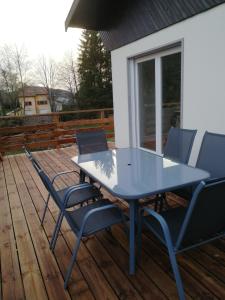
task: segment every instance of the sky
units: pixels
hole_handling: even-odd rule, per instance
[[[79,42],[81,30],[72,28],[65,32],[64,22],[72,4],[73,0],[0,0],[0,10],[1,14],[0,21],[0,46],[7,44],[15,44],[19,47],[24,46],[26,49],[29,57],[34,59],[44,55],[59,61],[63,59],[65,53],[71,51],[77,53],[77,49]]]

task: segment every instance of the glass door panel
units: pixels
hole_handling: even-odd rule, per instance
[[[156,113],[155,100],[156,102],[155,95],[155,59],[138,63],[138,82],[139,90],[138,88],[139,96],[139,134],[140,146],[151,150],[156,151]]]
[[[179,47],[147,56],[143,58],[137,58],[135,66],[135,83],[134,87],[135,91],[134,95],[137,102],[134,107],[138,113],[134,112],[136,127],[134,131],[136,135],[136,142],[137,146],[149,149],[159,154],[163,154],[163,150],[170,127],[180,127],[181,94],[181,52]]]
[[[180,117],[181,95],[181,52],[161,57],[162,85],[162,146],[164,146],[166,142],[167,137],[170,127],[180,127]]]

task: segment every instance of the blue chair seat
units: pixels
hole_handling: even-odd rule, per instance
[[[182,207],[178,207],[173,209],[161,212],[161,215],[164,219],[168,225],[171,234],[171,238],[174,244],[175,244],[179,234],[181,226],[183,222],[187,209]],[[162,230],[162,228],[160,224],[157,220],[157,219],[150,215],[143,217],[143,224],[157,235],[164,244],[165,242],[165,236]]]
[[[83,236],[87,236],[95,233],[105,228],[111,227],[112,225],[117,224],[122,222],[123,220],[121,216],[121,212],[117,209],[115,208],[111,208],[113,209],[102,211],[100,212],[92,215],[88,220],[83,231]],[[88,212],[96,208],[104,207],[104,206],[112,204],[109,200],[105,199],[103,199],[98,201],[80,208],[72,211],[68,211],[67,220],[76,231],[79,232],[85,216],[86,216]]]
[[[91,199],[95,197],[98,198],[100,194],[98,188],[90,184],[90,186],[85,189],[74,191],[69,200],[67,204],[67,208],[69,208],[86,201]],[[66,194],[71,188],[72,187],[67,187],[65,188],[57,191],[57,192],[62,203],[63,203]]]

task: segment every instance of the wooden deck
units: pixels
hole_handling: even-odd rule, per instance
[[[165,248],[149,233],[143,234],[143,252],[142,262],[135,276],[128,276],[128,240],[121,226],[115,226],[112,231],[113,236],[106,232],[102,232],[93,237],[87,239],[83,242],[78,255],[78,262],[73,271],[68,291],[63,290],[63,280],[71,255],[71,250],[74,244],[74,236],[65,221],[63,224],[61,234],[58,240],[54,255],[49,249],[49,243],[58,211],[52,200],[47,213],[43,228],[40,224],[40,219],[42,214],[47,193],[31,164],[27,158],[23,155],[5,157],[0,166],[0,222],[1,226],[0,247],[1,260],[0,264],[1,280],[0,284],[1,296],[2,300],[23,299],[50,299],[54,300],[71,299],[157,299],[177,299],[177,293],[168,258]],[[179,256],[179,262],[187,299],[225,299],[225,240],[222,239]],[[38,152],[36,156],[50,177],[60,171],[75,168],[69,159],[76,153],[75,147],[62,149]],[[74,182],[73,174],[57,182],[59,188]],[[122,203],[105,192],[105,196],[118,203]],[[171,204],[176,205],[177,199],[171,198]]]

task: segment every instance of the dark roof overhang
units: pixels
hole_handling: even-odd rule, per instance
[[[122,13],[125,9],[125,8],[129,0],[74,0],[65,22],[65,26],[66,30],[70,27],[74,27],[98,31],[108,30],[114,25],[116,21],[122,17]]]
[[[192,0],[122,0],[74,0],[73,4],[66,20],[66,29],[69,27],[75,27],[98,31],[106,48],[111,51],[135,41],[146,36],[154,33],[167,27],[204,12],[212,8],[225,2],[225,0],[202,0],[200,1]]]

